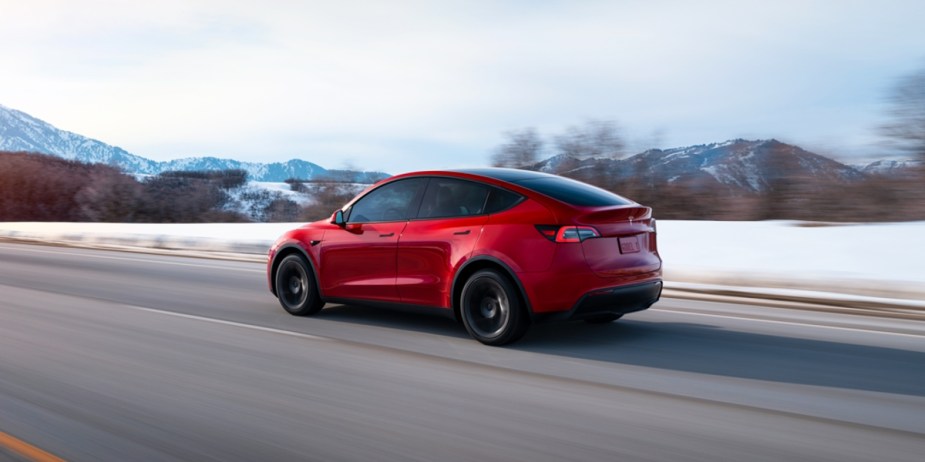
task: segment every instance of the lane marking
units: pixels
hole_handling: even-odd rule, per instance
[[[56,255],[66,255],[82,257],[88,257],[102,259],[149,263],[154,263],[168,265],[192,267],[229,270],[233,271],[250,272],[265,274],[264,270],[249,269],[210,265],[175,262],[159,260],[153,260],[138,258],[119,257],[104,255],[97,255],[93,253],[80,253],[61,251],[51,251],[22,247],[16,247],[0,246],[1,250],[17,250]],[[167,257],[170,258],[179,258],[177,257]]]
[[[883,426],[826,416],[819,413],[802,413],[797,411],[771,407],[773,405],[757,403],[751,404],[735,401],[728,401],[715,398],[659,390],[648,387],[644,388],[544,372],[539,372],[517,366],[492,364],[465,359],[377,344],[360,341],[317,336],[313,335],[199,316],[160,310],[131,305],[120,305],[131,309],[203,321],[316,340],[344,343],[365,348],[375,348],[379,351],[388,351],[394,354],[410,355],[426,357],[433,361],[449,362],[473,368],[480,368],[507,373],[514,373],[562,383],[577,383],[587,387],[642,394],[685,402],[695,402],[703,405],[730,408],[751,412],[768,413],[796,419],[813,421],[843,427],[859,428],[870,431],[916,437],[920,437],[921,433],[900,428]],[[663,310],[682,313],[675,310]]]
[[[130,305],[122,305],[134,310],[171,316],[242,328],[312,340],[337,341],[337,339],[292,331],[249,324],[196,315]],[[921,335],[835,326],[830,326],[792,322],[713,314],[688,312],[668,309],[652,309],[658,311],[697,316],[715,317],[747,321],[756,321],[777,324],[807,327],[811,327],[877,334],[892,335],[917,338],[925,337],[925,335]]]
[[[915,437],[921,437],[921,432],[866,423],[834,417],[828,417],[816,411],[798,411],[775,408],[772,403],[748,403],[688,394],[683,390],[674,392],[622,384],[572,376],[532,370],[510,364],[499,365],[462,358],[406,349],[399,347],[362,341],[320,336],[223,320],[108,301],[98,300],[114,307],[125,308],[141,311],[250,329],[308,339],[339,343],[409,356],[426,358],[430,360],[507,373],[514,373],[562,383],[575,383],[587,387],[641,394],[679,401],[694,402],[710,406],[716,406],[753,412],[770,413],[791,418],[814,421],[842,427],[849,427],[884,433]],[[545,355],[550,353],[536,352],[522,352],[532,354]],[[676,310],[663,310],[687,314],[694,314]],[[17,288],[23,290],[37,292],[35,289]],[[57,461],[62,459],[52,458],[47,461]]]
[[[331,338],[319,336],[292,331],[266,327],[214,318],[156,309],[130,305],[121,305],[131,309],[145,312],[154,313],[182,318],[208,322],[216,324],[231,326],[284,335],[314,340],[320,340],[331,341]]]
[[[696,316],[713,317],[749,321],[762,322],[776,324],[809,327],[847,331],[911,337],[916,338],[925,337],[925,334],[915,334],[895,332],[838,326],[832,326],[820,324],[789,321],[774,320],[750,317],[725,315],[708,313],[703,313],[669,309],[663,308],[652,308],[652,311],[665,312]]]
[[[14,437],[4,432],[0,431],[0,445],[20,455],[37,462],[64,462],[64,460],[28,443]]]

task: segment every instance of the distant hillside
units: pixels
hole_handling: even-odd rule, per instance
[[[123,149],[71,132],[59,129],[50,124],[23,112],[0,105],[0,150],[43,153],[71,160],[89,163],[100,163],[116,167],[127,173],[153,175],[166,171],[217,170],[240,169],[247,171],[252,181],[281,182],[291,178],[310,180],[323,178],[358,183],[372,183],[389,175],[381,172],[338,170],[328,170],[314,163],[294,158],[286,162],[264,163],[248,162],[212,157],[198,157],[159,162],[129,153]]]
[[[855,168],[776,140],[747,140],[738,139],[725,142],[661,150],[650,150],[625,159],[578,159],[560,155],[535,164],[531,169],[591,180],[605,175],[609,182],[624,183],[631,181],[654,187],[661,185],[681,185],[693,188],[721,186],[731,191],[758,193],[766,192],[774,184],[778,184],[782,181],[796,179],[825,182],[850,182],[863,179],[866,175]]]
[[[920,168],[924,165],[922,161],[916,160],[878,160],[865,165],[855,165],[854,167],[865,174],[894,176],[906,174],[913,169]]]
[[[157,162],[131,154],[120,148],[58,128],[25,113],[0,105],[0,150],[7,151],[35,152],[53,155],[61,158],[89,163],[99,163],[118,167],[127,172],[151,174],[160,172]]]

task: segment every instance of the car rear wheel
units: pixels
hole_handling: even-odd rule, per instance
[[[283,308],[292,315],[303,316],[315,314],[320,311],[324,304],[319,295],[312,272],[303,258],[298,255],[289,255],[281,261],[276,272],[275,283],[277,296]]]
[[[604,314],[606,315],[601,315],[585,319],[585,322],[592,324],[604,324],[613,322],[621,318],[623,314]]]
[[[528,326],[528,321],[515,288],[507,277],[495,270],[486,269],[474,273],[466,282],[462,291],[460,313],[464,326],[471,336],[483,344],[492,345],[501,345],[515,341],[524,335]]]

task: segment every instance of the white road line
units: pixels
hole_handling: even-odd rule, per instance
[[[52,251],[37,249],[33,248],[0,246],[0,249],[5,250],[21,251],[59,255],[66,255],[102,259],[149,263],[168,265],[192,267],[248,272],[265,274],[265,270],[261,270],[240,268],[221,266],[186,263],[157,260],[99,255],[92,253],[78,253],[63,251]]]
[[[249,329],[315,340],[324,340],[329,341],[334,339],[325,337],[285,330],[254,325],[176,312],[123,304],[124,307],[140,311],[165,315]],[[892,335],[917,338],[925,337],[925,335],[921,335],[855,328],[822,325],[744,317],[691,312],[667,309],[653,309],[653,311],[668,312],[687,315],[724,318],[738,320],[762,322],[776,324],[829,329],[877,334]]]
[[[925,337],[925,334],[912,334],[886,331],[836,326],[830,326],[821,324],[774,320],[740,316],[735,316],[694,312],[661,308],[652,308],[651,311],[667,312],[695,316],[713,317],[749,321],[777,324],[817,328],[877,334],[892,335],[919,338]]]
[[[314,340],[333,340],[329,338],[279,329],[265,327],[242,323],[201,316],[149,308],[131,305],[122,305],[124,307],[140,311],[165,315],[213,323],[217,324],[237,327],[266,332],[273,333]]]

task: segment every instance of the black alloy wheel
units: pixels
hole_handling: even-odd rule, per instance
[[[475,272],[463,286],[460,309],[461,318],[466,329],[472,337],[484,344],[491,345],[501,345],[512,342],[523,336],[527,329],[528,322],[516,290],[508,278],[495,270],[488,269]]]
[[[278,298],[282,307],[292,315],[302,316],[313,315],[320,311],[324,304],[319,295],[311,269],[300,255],[289,255],[282,260],[277,269],[275,280],[275,286]]]

